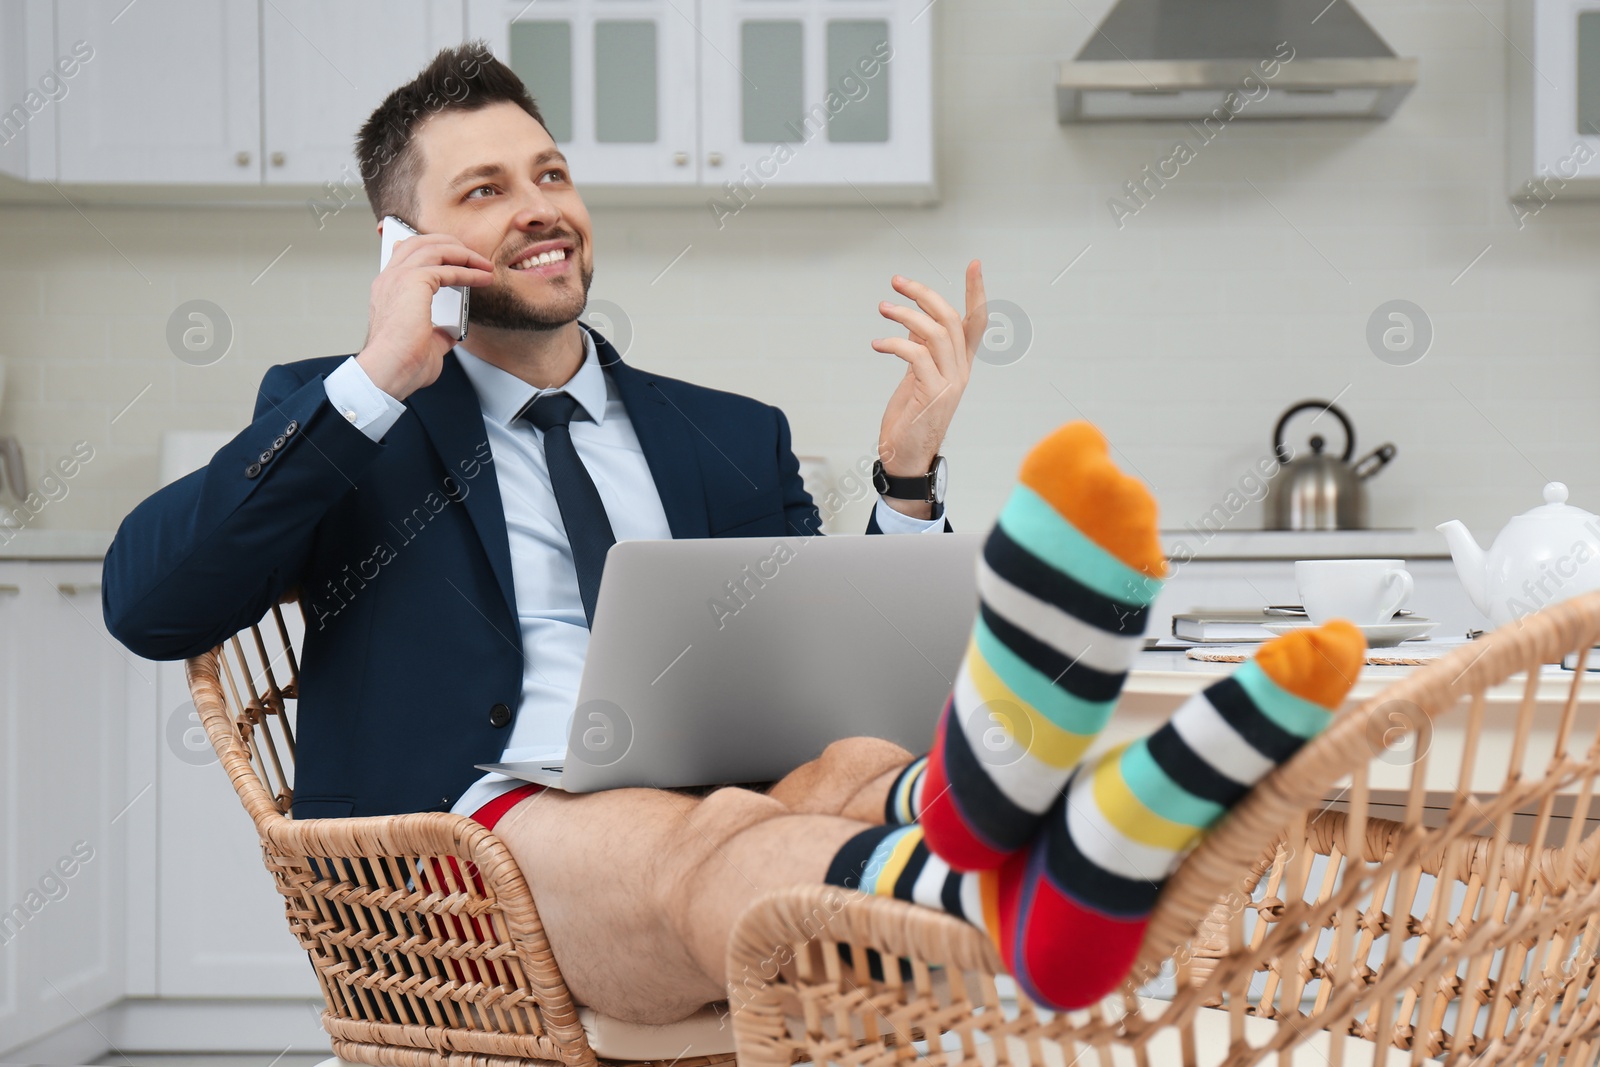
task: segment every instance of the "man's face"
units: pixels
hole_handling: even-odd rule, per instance
[[[422,161],[416,190],[417,218],[408,220],[423,233],[448,233],[495,264],[495,282],[473,289],[469,307],[470,323],[513,330],[551,330],[574,321],[584,309],[594,268],[589,215],[573,184],[566,160],[542,125],[513,103],[497,103],[475,111],[445,111],[421,124],[413,139]],[[528,262],[542,252],[556,254],[547,262]]]

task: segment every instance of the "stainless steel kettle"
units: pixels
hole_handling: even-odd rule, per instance
[[[1355,434],[1348,416],[1330,401],[1308,400],[1292,406],[1279,419],[1273,433],[1274,452],[1282,466],[1270,484],[1267,506],[1267,530],[1346,530],[1366,528],[1367,517],[1364,482],[1396,456],[1396,447],[1386,443],[1353,464],[1349,461],[1355,451]],[[1310,454],[1294,458],[1284,442],[1284,432],[1291,418],[1300,412],[1314,409],[1331,413],[1341,422],[1345,435],[1345,447],[1340,457],[1323,452],[1325,440],[1320,434],[1309,437]]]

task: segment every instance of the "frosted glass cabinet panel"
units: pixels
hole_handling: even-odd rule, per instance
[[[743,70],[752,71],[751,75],[741,79],[741,139],[748,143],[800,141],[804,113],[803,22],[799,20],[748,19],[742,23],[738,62]]]
[[[626,185],[692,184],[699,181],[697,93],[698,34],[692,21],[694,8],[677,0],[538,0],[468,0],[468,34],[488,41],[493,52],[523,78],[546,120],[547,127],[567,157],[580,190],[585,184]]]
[[[704,39],[702,66],[702,139],[706,184],[730,183],[755,190],[766,184],[795,185],[853,184],[859,187],[932,184],[930,29],[933,15],[926,0],[701,0],[699,10]]]

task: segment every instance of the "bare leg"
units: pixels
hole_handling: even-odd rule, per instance
[[[577,796],[549,790],[519,803],[496,827],[530,884],[553,950],[575,1000],[623,1020],[659,1023],[683,1018],[703,1005],[726,997],[725,954],[734,923],[755,898],[770,888],[822,882],[832,856],[867,824],[827,814],[794,814],[776,797],[728,787],[701,799],[661,790],[625,789]]]

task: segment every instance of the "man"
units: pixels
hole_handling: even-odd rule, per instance
[[[297,589],[306,613],[295,818],[451,810],[471,815],[514,784],[473,767],[564,744],[582,664],[598,572],[578,573],[611,539],[816,533],[820,515],[801,482],[784,413],[763,403],[629,367],[603,337],[579,324],[596,260],[590,219],[565,161],[519,79],[478,45],[445,51],[411,83],[393,92],[362,127],[358,149],[374,216],[398,215],[422,233],[401,243],[372,286],[368,335],[359,354],[273,366],[262,381],[253,422],[200,470],[156,493],[127,517],[105,561],[104,610],[110,631],[136,653],[160,660],[196,655],[252,622],[286,592]],[[886,476],[924,485],[967,380],[986,318],[977,262],[968,268],[965,318],[925,285],[897,276],[892,284],[917,306],[882,303],[880,313],[910,332],[872,345],[908,364],[881,422],[879,448]],[[568,538],[575,520],[545,458],[546,434],[519,411],[565,387],[579,404],[564,434],[599,496],[610,532]],[[870,518],[868,533],[949,530],[941,503],[884,496]],[[887,743],[864,741],[858,758],[844,745],[819,769],[833,790],[910,755]],[[472,285],[469,337],[460,345],[430,323],[430,297],[442,285]],[[564,966],[581,993],[589,951],[559,944]],[[674,793],[659,802],[672,813],[695,800]],[[540,892],[541,906],[559,911],[553,894]]]
[[[726,995],[725,953],[734,921],[769,888],[826,881],[944,908],[986,930],[1029,995],[1062,1008],[1089,1005],[1127,974],[1161,885],[1173,865],[1259,779],[1324,726],[1360,667],[1361,633],[1343,623],[1278,639],[1233,678],[1190,700],[1157,732],[1089,762],[1085,752],[1111,713],[1165,571],[1152,496],[1111,464],[1103,436],[1083,422],[1064,427],[1033,448],[981,556],[978,616],[950,700],[928,713],[934,747],[923,759],[877,739],[844,739],[763,792],[728,787],[707,794],[631,788],[576,796],[476,774],[472,766],[562,743],[573,708],[604,549],[617,538],[814,533],[819,514],[801,484],[783,413],[764,404],[627,367],[603,338],[578,324],[594,265],[591,224],[562,158],[517,77],[476,47],[450,50],[384,102],[360,132],[359,151],[375,216],[398,215],[422,233],[401,243],[373,285],[368,338],[358,354],[273,367],[263,381],[253,423],[200,470],[152,495],[125,520],[105,560],[104,609],[110,632],[142,656],[176,659],[209,650],[293,588],[307,610],[299,702],[296,819],[453,809],[495,829],[524,871],[567,985],[577,1001],[625,1021],[670,1022]],[[910,336],[873,342],[908,365],[879,428],[884,474],[913,482],[921,499],[880,499],[868,532],[948,530],[927,489],[941,440],[967,380],[986,316],[977,262],[968,267],[965,317],[927,287],[897,276],[894,286],[917,306],[880,305]],[[430,300],[441,285],[472,285],[470,336],[462,346],[431,324]]]

